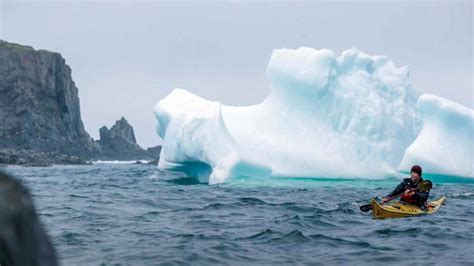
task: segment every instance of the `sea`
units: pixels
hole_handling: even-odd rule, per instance
[[[429,199],[447,196],[447,201],[436,214],[406,218],[373,220],[370,213],[360,212],[359,206],[369,203],[369,199],[386,195],[399,183],[398,179],[365,180],[361,179],[338,179],[285,177],[264,179],[238,178],[216,185],[202,184],[184,173],[159,170],[155,165],[124,163],[102,163],[91,165],[61,165],[46,167],[7,166],[2,168],[22,181],[30,191],[41,221],[52,241],[62,265],[317,265],[474,265],[474,179],[423,175],[434,182]]]

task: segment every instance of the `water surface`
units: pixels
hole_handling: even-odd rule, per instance
[[[246,264],[368,264],[372,265],[409,263],[424,264],[468,264],[474,262],[474,225],[473,221],[474,185],[469,179],[457,179],[433,175],[434,185],[431,194],[431,199],[446,195],[449,199],[436,215],[399,219],[373,220],[369,213],[361,213],[358,207],[374,196],[387,194],[399,181],[393,179],[376,181],[344,179],[340,180],[284,178],[265,180],[242,178],[223,184],[211,186],[199,183],[181,173],[163,171],[149,165],[117,164],[98,164],[90,166],[20,167],[11,165],[5,169],[22,180],[30,189],[41,219],[50,235],[63,265],[84,265],[115,264],[132,265],[181,264],[206,265],[211,263],[239,265]]]

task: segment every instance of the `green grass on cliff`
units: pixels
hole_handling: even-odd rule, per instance
[[[30,46],[26,46],[18,44],[6,42],[7,41],[0,40],[0,47],[11,48],[12,48],[16,50],[27,50],[34,51],[34,49]]]

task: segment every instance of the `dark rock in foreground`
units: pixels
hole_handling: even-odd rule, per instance
[[[5,174],[0,171],[0,265],[58,265],[55,251],[37,216],[33,203],[28,191],[20,182]]]

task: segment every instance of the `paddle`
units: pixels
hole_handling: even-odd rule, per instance
[[[431,189],[432,188],[432,184],[431,181],[427,180],[422,182],[415,188],[410,188],[408,189],[410,192],[419,190],[421,192],[425,192]],[[360,210],[364,212],[368,212],[368,211],[372,210],[372,204],[368,204],[360,206]],[[404,192],[400,194],[389,198],[384,202],[386,203],[395,199],[406,193]],[[382,205],[384,204],[383,202]]]

